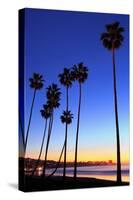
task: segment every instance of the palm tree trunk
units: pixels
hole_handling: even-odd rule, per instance
[[[120,183],[121,183],[122,179],[121,178],[121,165],[120,150],[120,142],[119,127],[118,115],[117,100],[117,94],[116,79],[116,73],[115,58],[115,51],[114,47],[112,51],[113,67],[113,74],[114,90],[114,99],[115,113],[116,129],[116,133],[117,149],[117,182]]]
[[[46,171],[46,166],[48,151],[49,145],[52,128],[53,122],[53,112],[50,118],[49,123],[48,135],[46,147],[45,154],[44,164],[42,176],[44,179]]]
[[[58,162],[55,169],[54,170],[50,175],[47,176],[50,177],[55,174],[58,168],[61,161],[61,160],[65,146],[65,142],[64,142],[61,152],[61,154],[60,154]]]
[[[66,170],[66,161],[67,147],[67,135],[68,125],[66,122],[65,135],[65,143],[64,156],[64,164],[63,175],[63,179],[65,182]],[[66,89],[66,113],[68,110],[68,86]]]
[[[78,141],[79,129],[80,119],[80,115],[81,101],[81,83],[79,83],[79,99],[78,114],[77,124],[76,139],[75,151],[75,155],[74,170],[74,179],[76,182],[77,172],[77,160],[78,146]]]
[[[45,137],[47,128],[47,118],[45,121],[45,126],[43,136],[42,142],[39,155],[37,160],[36,163],[35,167],[31,175],[32,176],[33,176],[39,164],[42,153],[44,142]]]
[[[22,123],[20,112],[19,110],[19,122],[22,136],[22,137],[23,151],[25,148],[25,142],[24,129]]]
[[[28,126],[26,134],[25,146],[24,153],[25,155],[26,151],[26,150],[28,138],[29,132],[31,121],[33,109],[35,99],[36,93],[36,88],[34,91],[33,98],[31,106],[29,119]]]

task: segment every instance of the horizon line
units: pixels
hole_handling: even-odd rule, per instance
[[[117,164],[117,162],[110,159],[108,160],[99,160],[101,161],[95,160],[81,161],[82,160],[78,161],[78,163],[82,162],[86,163],[91,162],[100,162],[98,163],[103,162],[105,162],[111,164]],[[23,156],[19,156],[19,158],[30,159],[37,160],[37,158],[30,157],[26,157],[24,158]],[[123,161],[125,162],[121,162],[121,164],[130,164],[130,162],[128,161]],[[46,161],[51,161],[58,162],[58,160],[50,159]],[[67,163],[74,163],[74,159],[73,161],[67,161]],[[44,159],[40,159],[40,161],[44,161]],[[109,161],[112,161],[112,163],[109,163]],[[62,160],[61,162],[63,162]]]

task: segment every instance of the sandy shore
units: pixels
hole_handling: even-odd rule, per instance
[[[90,188],[101,187],[118,186],[124,186],[129,185],[129,182],[123,182],[118,184],[118,183],[114,181],[98,179],[94,178],[81,178],[83,177],[77,178],[76,183],[73,179],[73,177],[66,177],[66,179],[64,183],[62,176],[53,176],[48,179],[43,179],[40,177],[35,177],[31,178],[30,176],[26,176],[25,179],[25,186],[23,186],[23,184],[20,180],[20,185],[19,189],[25,191],[25,192],[36,191],[47,191],[52,190],[69,189]]]

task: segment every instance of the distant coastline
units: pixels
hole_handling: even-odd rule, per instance
[[[107,160],[109,161],[93,161],[81,162],[81,161],[77,163],[78,168],[79,167],[92,166],[99,166],[112,165],[116,165],[116,163],[115,163],[111,160]],[[31,168],[34,167],[37,161],[36,159],[30,158],[23,158],[21,157],[19,158],[20,162],[24,162],[25,163],[25,167],[27,168]],[[59,161],[49,160],[47,162],[47,168],[55,168],[58,162]],[[72,167],[74,166],[74,162],[67,162],[66,165],[68,167]],[[44,160],[40,160],[39,165],[39,167],[43,166],[43,164]],[[64,164],[64,162],[60,162],[59,167],[60,168],[62,168]]]

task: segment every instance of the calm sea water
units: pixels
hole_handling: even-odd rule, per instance
[[[77,176],[80,177],[90,177],[102,179],[107,180],[116,180],[116,165],[106,165],[104,166],[95,166],[79,167],[77,169]],[[125,181],[129,181],[129,165],[122,165],[122,180]],[[71,167],[66,169],[66,175],[72,177],[73,175],[73,171],[74,171],[73,167]],[[63,168],[59,168],[55,174],[55,175],[62,176],[63,172]],[[50,169],[46,170],[46,173],[49,174],[53,171],[53,169]],[[40,176],[41,174],[41,170],[39,174]]]

